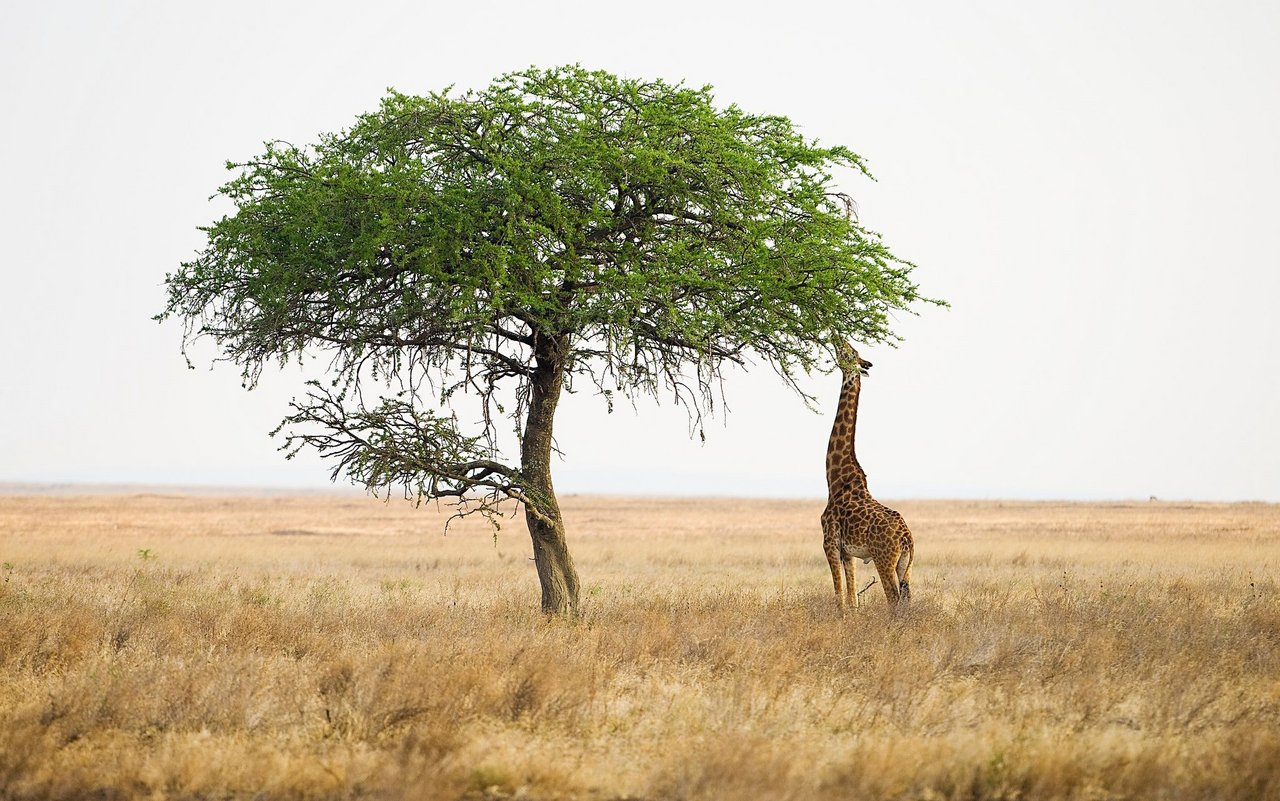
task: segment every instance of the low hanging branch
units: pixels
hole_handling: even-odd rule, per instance
[[[469,437],[459,433],[456,417],[443,417],[418,408],[402,397],[384,398],[376,409],[347,408],[345,394],[335,394],[318,382],[311,380],[306,398],[291,401],[293,412],[272,432],[273,436],[290,427],[281,448],[290,460],[306,446],[335,461],[330,476],[336,481],[343,476],[371,488],[403,487],[405,497],[416,501],[451,498],[458,500],[456,518],[476,511],[492,521],[500,512],[499,505],[505,498],[521,503],[537,518],[550,522],[545,506],[523,489],[525,482],[519,470],[495,461],[493,451],[484,445],[481,437]]]

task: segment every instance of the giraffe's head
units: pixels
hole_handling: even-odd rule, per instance
[[[838,337],[833,337],[832,343],[835,350],[837,365],[845,375],[867,375],[872,363],[860,357],[857,352],[848,341]]]

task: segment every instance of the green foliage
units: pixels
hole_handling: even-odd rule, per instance
[[[525,419],[534,371],[549,365],[612,399],[671,393],[696,417],[709,410],[724,361],[767,363],[792,385],[798,373],[825,368],[829,333],[865,342],[892,339],[889,316],[920,299],[910,269],[847,212],[846,198],[833,189],[830,170],[841,165],[865,172],[861,159],[847,148],[806,140],[787,118],[716,107],[710,88],[634,80],[569,67],[507,74],[480,91],[419,97],[390,92],[378,110],[308,147],[274,141],[258,159],[227,165],[235,176],[219,190],[236,209],[207,228],[208,247],[167,278],[168,303],[160,318],[182,318],[187,340],[209,336],[252,386],[266,363],[316,351],[331,358],[332,385],[315,384],[282,425],[291,426],[287,449],[311,445],[338,458],[338,469],[370,487],[398,484],[422,498],[464,494],[476,488],[507,495],[521,487],[519,471],[496,463],[495,422],[506,416],[518,430]],[[428,396],[446,403],[459,391],[479,394],[484,418],[476,436],[462,435],[455,420],[421,410]],[[349,406],[369,381],[389,388],[374,410]]]

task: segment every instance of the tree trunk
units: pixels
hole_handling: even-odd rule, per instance
[[[564,362],[568,344],[567,336],[552,337],[538,336],[535,342],[536,367],[531,382],[528,412],[522,444],[522,471],[525,481],[523,490],[536,505],[536,509],[525,503],[525,515],[533,546],[534,558],[541,587],[541,608],[545,614],[574,618],[579,612],[579,580],[567,546],[563,521],[552,483],[550,467],[553,445],[553,422],[563,383]]]

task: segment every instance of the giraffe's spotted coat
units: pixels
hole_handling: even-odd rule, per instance
[[[841,395],[829,443],[826,463],[829,493],[828,503],[822,515],[823,545],[830,567],[838,603],[843,608],[849,604],[860,605],[856,581],[856,560],[869,559],[874,563],[890,606],[895,608],[909,600],[910,570],[914,555],[913,538],[902,516],[874,499],[868,490],[866,476],[856,458],[855,449],[856,420],[862,375],[873,365],[860,357],[846,342],[837,342],[838,362],[844,376]]]

